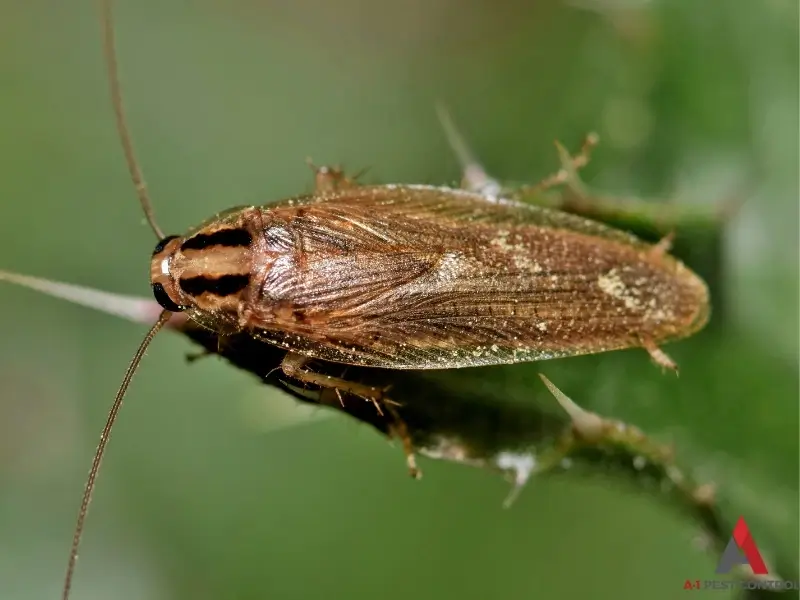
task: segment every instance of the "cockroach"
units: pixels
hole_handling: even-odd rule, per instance
[[[669,254],[668,238],[652,246],[623,231],[571,214],[525,204],[506,192],[474,161],[444,114],[442,119],[465,168],[462,188],[421,185],[361,185],[334,167],[316,169],[316,191],[267,205],[238,207],[219,214],[181,236],[165,236],[158,226],[127,127],[117,67],[111,0],[102,0],[102,18],[105,58],[115,119],[131,178],[147,221],[158,239],[150,260],[151,291],[163,310],[137,349],[119,387],[95,453],[79,509],[62,595],[69,597],[84,522],[108,439],[127,389],[145,351],[160,329],[177,313],[209,329],[224,345],[226,336],[246,336],[285,352],[278,368],[291,382],[369,400],[380,411],[393,409],[385,390],[311,368],[313,362],[402,370],[449,369],[544,360],[637,347],[644,348],[661,367],[677,368],[659,345],[694,334],[705,325],[709,314],[709,293],[702,279]],[[563,183],[571,170],[584,166],[592,139],[584,150],[541,187]],[[408,445],[409,468],[417,473]]]

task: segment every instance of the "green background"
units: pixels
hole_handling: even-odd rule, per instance
[[[305,158],[369,170],[368,181],[446,183],[458,179],[458,167],[435,118],[434,102],[443,99],[489,169],[500,178],[535,181],[557,167],[554,138],[574,146],[588,130],[598,130],[602,143],[585,177],[603,191],[713,204],[738,191],[747,200],[724,237],[723,285],[713,293],[727,307],[723,323],[668,349],[682,366],[681,379],[666,378],[637,352],[521,367],[531,387],[540,369],[561,385],[569,373],[568,394],[675,443],[685,463],[717,484],[729,519],[744,513],[761,548],[796,564],[798,555],[798,6],[791,0],[736,2],[721,0],[487,2],[479,0],[299,2],[120,0],[116,18],[127,107],[138,150],[163,229],[178,233],[231,205],[266,202],[311,189]],[[73,596],[80,599],[355,598],[681,598],[683,580],[712,578],[716,559],[694,548],[695,525],[652,497],[607,479],[543,478],[532,481],[511,511],[500,509],[508,484],[478,470],[423,459],[424,480],[408,480],[399,449],[343,415],[307,422],[293,401],[212,359],[188,366],[182,357],[192,346],[178,336],[162,336],[150,349],[115,431],[88,523]],[[0,0],[0,268],[145,296],[153,235],[144,225],[125,169],[111,116],[93,2]],[[57,598],[85,472],[115,387],[145,328],[5,285],[0,297],[0,599]],[[492,393],[491,369],[483,383]]]

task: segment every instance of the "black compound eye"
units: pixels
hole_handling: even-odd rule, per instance
[[[179,237],[179,236],[175,235],[171,235],[164,238],[158,242],[153,251],[152,255],[154,256],[159,253],[163,251],[166,246],[170,241]]]
[[[174,303],[165,290],[161,283],[153,283],[152,286],[153,293],[156,300],[161,307],[171,312],[181,312],[187,308]]]

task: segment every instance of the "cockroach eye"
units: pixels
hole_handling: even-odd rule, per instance
[[[153,251],[152,255],[154,256],[159,253],[163,251],[166,246],[170,241],[179,237],[179,236],[175,235],[171,235],[165,237],[158,242]]]
[[[177,305],[169,296],[161,283],[153,283],[152,286],[153,293],[156,300],[161,307],[171,312],[175,312],[175,313],[184,311],[187,307]]]

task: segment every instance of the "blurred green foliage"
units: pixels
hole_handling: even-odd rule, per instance
[[[481,0],[389,3],[118,1],[117,24],[129,116],[162,227],[178,233],[229,205],[265,202],[311,188],[305,159],[371,168],[370,181],[453,182],[459,170],[435,119],[434,102],[443,98],[491,172],[506,180],[536,180],[557,166],[553,138],[574,146],[587,130],[598,130],[602,143],[585,175],[594,188],[615,193],[711,204],[741,192],[746,202],[726,231],[714,299],[726,307],[706,333],[668,348],[682,368],[680,379],[661,375],[641,353],[629,352],[492,370],[467,370],[447,375],[449,393],[525,400],[543,371],[569,395],[603,414],[633,422],[661,440],[674,441],[680,460],[702,479],[719,483],[722,508],[730,518],[744,514],[761,548],[793,566],[798,560],[798,5],[789,0],[732,3],[721,0],[486,2]],[[437,598],[678,598],[685,579],[711,579],[717,559],[692,547],[695,525],[648,494],[606,478],[565,477],[532,481],[511,511],[500,510],[508,486],[482,472],[425,460],[423,482],[408,481],[399,449],[345,417],[264,432],[282,419],[296,420],[294,401],[215,360],[186,365],[187,341],[165,335],[151,348],[115,432],[88,525],[74,598]],[[0,68],[1,267],[132,294],[146,294],[151,233],[141,223],[112,123],[93,4],[2,0]],[[129,324],[4,285],[0,303],[0,599],[53,598],[58,592],[85,470],[118,379],[143,331]]]

